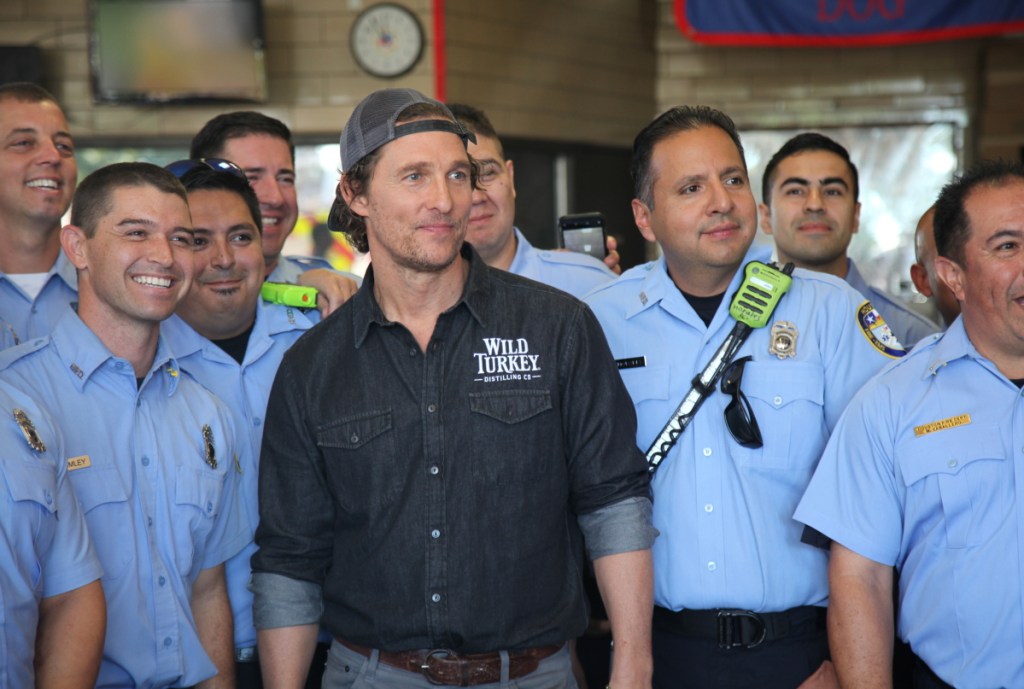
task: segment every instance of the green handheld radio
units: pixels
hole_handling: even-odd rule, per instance
[[[783,271],[759,261],[750,261],[744,268],[744,278],[730,306],[729,313],[736,320],[753,328],[760,328],[766,326],[777,303],[790,287],[792,282],[792,277]]]
[[[261,288],[261,296],[264,301],[300,308],[316,308],[317,288],[307,287],[284,283],[264,282]]]

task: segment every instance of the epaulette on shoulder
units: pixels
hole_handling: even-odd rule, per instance
[[[0,352],[0,370],[6,369],[13,363],[45,347],[50,341],[50,337],[41,337],[23,342]]]

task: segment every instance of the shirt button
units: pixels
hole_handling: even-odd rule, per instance
[[[350,442],[354,444],[358,442],[359,438],[359,436],[355,433],[353,433],[350,438]]]
[[[409,351],[409,355],[412,357],[416,356],[417,352],[417,349],[415,348],[410,348]]]
[[[166,583],[166,579],[163,575],[158,578],[158,582],[161,587],[165,585]]]
[[[439,473],[439,469],[440,468],[435,465],[430,467],[429,471],[431,475],[436,475]]]
[[[705,512],[709,513],[713,512],[714,508],[712,504],[708,503],[704,507]]]
[[[141,462],[143,466],[149,466],[150,462],[150,460],[148,456],[144,456],[141,458]]]
[[[780,406],[783,402],[783,398],[780,396],[776,396],[773,398],[773,402],[775,406]]]
[[[206,510],[208,513],[212,512],[213,508],[212,502],[208,502],[206,506]]]
[[[254,426],[258,426],[261,425],[262,421],[263,420],[259,417],[255,417],[253,420]]]
[[[431,601],[435,603],[436,603],[440,602],[441,598],[441,594],[435,593],[431,595]]]
[[[707,565],[707,569],[710,571],[715,571],[717,568],[717,563],[713,561],[709,561]]]
[[[708,447],[704,448],[703,449],[703,455],[707,457],[712,455],[712,449]]]
[[[434,413],[436,410],[436,406],[435,404],[432,404],[428,405],[427,409],[429,413]]]
[[[439,538],[441,534],[440,530],[436,529],[435,529],[431,531],[431,537],[435,539]]]
[[[37,307],[35,306],[34,305],[31,309],[31,313],[36,314],[37,312]]]
[[[166,637],[163,642],[164,647],[169,647],[171,646],[173,642],[171,638],[170,637]]]
[[[151,527],[153,526],[153,522],[152,517],[147,517],[147,524],[150,528]]]
[[[955,459],[952,459],[948,460],[947,464],[949,468],[954,468],[958,465],[958,461]]]
[[[53,500],[51,492],[49,490],[45,490],[44,492],[44,496],[45,500],[48,505],[52,504]]]

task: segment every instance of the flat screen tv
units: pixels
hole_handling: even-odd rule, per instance
[[[90,63],[94,98],[97,102],[180,103],[240,101],[260,102],[266,100],[266,84],[262,0],[90,0]]]

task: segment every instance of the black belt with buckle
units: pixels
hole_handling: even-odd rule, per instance
[[[673,611],[657,606],[654,610],[653,626],[656,630],[677,635],[712,640],[722,649],[755,648],[766,642],[812,632],[823,631],[826,627],[826,608],[815,606],[803,606],[776,613],[762,613],[737,609],[688,610]]]

